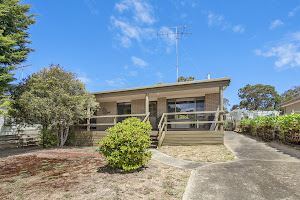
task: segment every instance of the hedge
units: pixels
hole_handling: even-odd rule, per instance
[[[286,143],[300,144],[300,114],[292,114],[290,115],[286,115],[274,117],[260,117],[252,119],[245,119],[241,121],[241,128],[243,133],[251,133],[256,136],[264,140],[269,141],[276,139]]]

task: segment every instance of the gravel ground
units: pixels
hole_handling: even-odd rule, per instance
[[[97,156],[51,168],[33,172],[24,178],[12,185],[0,190],[0,199],[91,199],[181,199],[185,189],[190,174],[190,170],[185,170],[172,167],[162,164],[152,159],[142,169],[129,173],[123,173],[107,166],[103,156],[97,154]],[[67,148],[65,149],[51,149],[47,150],[43,149],[6,157],[0,158],[0,187],[6,185],[27,172],[38,168],[72,160],[82,156],[88,156],[94,152],[95,148]]]

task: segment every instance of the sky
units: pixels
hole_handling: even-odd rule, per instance
[[[157,35],[163,33],[174,33],[175,29],[166,27],[179,26],[187,26],[177,30],[181,33],[193,33],[179,36],[178,47],[179,76],[194,76],[196,80],[206,79],[206,74],[211,74],[211,78],[231,77],[231,85],[224,91],[224,96],[229,100],[231,105],[239,104],[238,89],[248,84],[266,84],[274,86],[280,95],[292,87],[300,84],[300,0],[270,0],[266,1],[256,0],[241,1],[237,0],[218,1],[184,0],[152,0],[146,1],[135,0],[23,0],[22,4],[31,4],[31,13],[38,14],[36,24],[29,27],[30,39],[34,42],[29,46],[35,49],[23,65],[31,65],[24,69],[24,76],[32,74],[51,64],[57,64],[77,74],[80,79],[85,83],[88,90],[92,92],[151,85],[159,83],[169,83],[176,82],[176,58],[175,35]],[[21,79],[21,70],[17,70],[15,78]]]

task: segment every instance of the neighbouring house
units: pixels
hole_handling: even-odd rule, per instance
[[[280,107],[284,109],[284,114],[290,114],[295,113],[300,114],[300,97],[296,97],[298,98],[295,98],[291,100],[284,102],[278,105],[280,106]]]
[[[77,145],[85,145],[92,144],[96,145],[99,140],[107,134],[105,131],[108,127],[112,126],[128,117],[136,117],[140,118],[144,121],[150,121],[153,128],[151,135],[153,140],[157,139],[159,145],[188,145],[211,144],[223,144],[224,139],[223,124],[223,92],[230,83],[231,78],[218,78],[210,79],[157,85],[99,92],[93,93],[100,104],[100,109],[95,113],[95,117],[75,127],[75,141],[77,141]]]

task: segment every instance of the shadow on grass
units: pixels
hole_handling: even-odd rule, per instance
[[[117,174],[126,174],[137,173],[145,170],[149,167],[145,166],[142,166],[141,168],[134,170],[127,171],[123,171],[123,170],[119,168],[115,168],[108,165],[104,165],[106,166],[102,166],[97,169],[97,172],[100,173]]]
[[[30,153],[38,150],[42,150],[43,148],[40,146],[36,146],[32,147],[26,147],[14,148],[8,149],[10,148],[5,149],[1,149],[0,152],[0,158],[4,158],[9,156],[22,155],[20,154]]]

